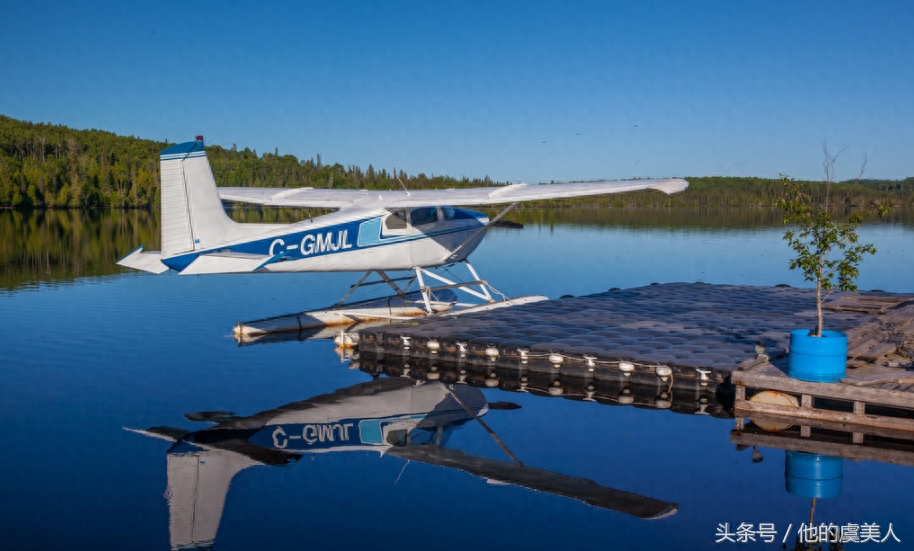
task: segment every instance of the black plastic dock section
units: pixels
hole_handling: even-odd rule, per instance
[[[791,330],[815,326],[815,291],[784,286],[769,287],[674,283],[627,289],[614,289],[603,293],[558,299],[457,316],[436,316],[408,323],[362,330],[359,334],[359,357],[374,362],[388,360],[437,372],[446,366],[471,366],[495,373],[495,386],[522,384],[522,379],[532,374],[559,379],[563,376],[618,383],[655,386],[661,389],[692,389],[712,392],[742,365],[772,361],[785,357]],[[826,313],[826,328],[843,331],[877,323],[880,309],[869,304],[865,307],[832,309]],[[898,304],[905,299],[890,293],[875,292],[855,294],[834,293],[829,302],[846,305],[851,297]]]
[[[726,392],[717,393],[712,387],[670,389],[666,386],[631,384],[627,381],[595,380],[591,377],[563,376],[548,372],[530,372],[517,368],[457,363],[443,363],[428,359],[420,359],[397,356],[379,356],[368,351],[355,362],[359,369],[374,376],[406,377],[419,381],[435,380],[450,384],[462,384],[482,388],[497,388],[506,392],[524,393],[545,398],[587,402],[597,405],[618,406],[632,406],[640,409],[663,410],[678,414],[706,416],[722,419],[732,419],[733,394]]]

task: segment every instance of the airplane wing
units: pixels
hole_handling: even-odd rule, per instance
[[[355,205],[371,208],[406,208],[424,206],[477,206],[573,197],[601,195],[651,189],[659,190],[668,194],[684,191],[688,186],[688,182],[682,179],[639,180],[610,181],[558,184],[514,184],[505,186],[438,190],[391,190],[387,191],[301,188],[274,188],[228,187],[218,188],[221,199],[226,200],[276,206],[344,209]]]
[[[360,190],[300,188],[268,188],[246,187],[218,187],[219,196],[223,200],[277,206],[286,206],[340,209],[361,202],[372,196],[368,191]]]
[[[680,508],[678,504],[663,501],[646,496],[602,486],[589,479],[580,478],[518,464],[471,455],[461,451],[437,446],[396,446],[389,449],[386,453],[405,459],[464,471],[487,480],[501,482],[551,494],[563,496],[595,506],[632,515],[644,519],[659,519],[676,514]]]

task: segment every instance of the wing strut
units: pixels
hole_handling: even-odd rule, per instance
[[[406,294],[404,290],[399,287],[395,282],[403,280],[410,280],[406,287],[409,287],[415,278],[410,277],[391,279],[383,270],[369,270],[354,284],[350,288],[350,289],[332,308],[342,306],[345,301],[362,285],[372,285],[382,283],[387,283],[393,289],[398,297],[405,298]],[[363,283],[373,272],[378,274],[382,280]]]
[[[489,223],[482,227],[463,243],[451,252],[444,260],[451,260],[455,258],[458,252],[482,233],[486,231],[492,225],[497,222],[509,212],[517,206],[518,202],[514,202],[504,209],[495,217],[489,221]]]
[[[516,457],[496,433],[482,420],[480,416],[469,407],[458,395],[455,391],[452,384],[445,385],[445,387],[448,392],[461,407],[475,420],[479,423],[482,427],[514,462],[522,467],[524,466],[520,459]]]
[[[423,268],[419,267],[414,268],[422,296],[426,306],[426,310],[429,314],[433,314],[430,303],[434,293],[441,290],[450,289],[460,290],[481,299],[490,304],[496,301],[491,296],[490,289],[500,295],[507,301],[507,297],[490,286],[487,281],[479,279],[475,270],[468,261],[464,260],[460,262],[466,265],[468,270],[476,280],[471,281],[461,282],[455,282],[435,273]],[[422,275],[425,275],[445,284],[433,287],[426,286]],[[479,284],[480,292],[469,287]]]

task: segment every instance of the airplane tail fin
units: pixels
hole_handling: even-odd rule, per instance
[[[231,480],[241,470],[260,463],[243,455],[223,450],[202,448],[179,442],[167,455],[168,500],[171,549],[196,549],[211,548],[216,538]]]
[[[228,217],[223,208],[209,162],[206,155],[202,136],[198,136],[195,141],[179,144],[163,150],[160,155],[161,171],[161,227],[162,255],[166,258],[179,254],[215,246],[227,240],[238,225]]]

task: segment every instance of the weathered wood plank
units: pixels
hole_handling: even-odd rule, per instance
[[[739,363],[739,369],[745,371],[751,371],[769,362],[768,356],[764,357],[758,357],[749,359]]]
[[[898,308],[886,313],[884,317],[885,319],[907,324],[904,321],[910,322],[911,315],[914,315],[914,304],[908,304],[908,305]]]
[[[776,390],[798,394],[810,394],[815,396],[847,400],[852,401],[857,400],[869,403],[891,406],[910,409],[914,409],[914,397],[910,393],[891,391],[855,386],[842,383],[822,383],[802,381],[784,376],[765,375],[752,372],[746,372],[734,371],[731,379],[733,383],[741,382],[748,387],[753,388]]]
[[[908,437],[914,437],[914,419],[879,416],[867,414],[862,415],[853,413],[809,408],[799,408],[747,401],[742,401],[735,404],[735,414],[744,417],[750,417],[757,415],[768,417],[775,415],[790,418],[796,424],[806,424],[804,420],[810,420],[834,423],[835,430],[841,430],[847,432],[857,432],[872,433],[872,429],[882,429],[894,431],[901,433],[908,433]]]
[[[858,355],[859,358],[870,361],[876,360],[884,356],[894,353],[897,349],[898,345],[892,342],[883,342],[877,344],[868,350]]]
[[[914,440],[910,431],[875,427],[861,427],[831,420],[813,419],[805,419],[799,420],[792,414],[783,415],[767,413],[763,414],[756,412],[743,418],[747,430],[763,430],[748,423],[754,419],[758,419],[764,423],[780,424],[786,426],[792,425],[796,426],[801,424],[814,429],[824,429],[829,431],[850,434],[857,432],[868,435],[912,442],[912,450],[914,450]],[[821,440],[826,435],[816,433],[815,438]]]
[[[778,368],[769,362],[764,364],[760,365],[753,370],[756,373],[764,375],[777,376],[782,376],[785,374]]]
[[[872,374],[861,377],[848,378],[843,381],[846,384],[859,387],[863,386],[886,385],[908,385],[914,383],[914,373],[908,372],[906,373],[897,373],[893,374],[889,373]],[[905,391],[900,388],[896,391]],[[914,394],[911,399],[914,403]]]
[[[848,338],[848,344],[849,350],[855,348],[860,345],[860,343],[869,338],[881,328],[881,323],[871,322],[851,329],[845,332]]]
[[[825,308],[834,311],[854,311],[877,314],[882,314],[911,299],[910,297],[898,296],[891,297],[873,296],[851,295],[837,299],[826,304]]]
[[[867,338],[848,344],[848,358],[856,358],[881,343],[883,339],[881,335],[871,333]]]
[[[914,331],[914,305],[908,305],[885,313],[874,320],[863,324],[846,332],[848,338],[849,358],[854,359],[861,359],[867,361],[874,361],[886,355],[894,353],[899,345],[904,342],[906,333]]]

